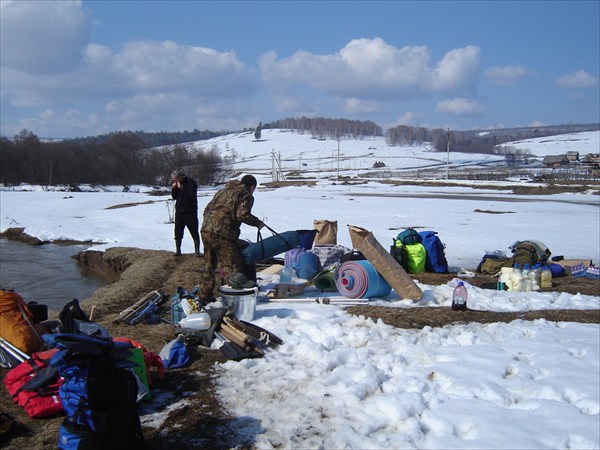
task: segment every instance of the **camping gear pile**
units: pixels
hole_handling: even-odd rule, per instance
[[[423,272],[436,273],[448,273],[450,269],[445,254],[445,246],[437,232],[432,230],[418,231],[410,227],[403,230],[393,239],[389,252],[385,251],[370,231],[348,224],[353,249],[337,245],[337,221],[315,220],[314,227],[318,230],[312,249],[299,246],[285,252],[284,265],[280,272],[280,282],[266,294],[271,301],[306,301],[305,288],[310,285],[323,292],[339,292],[343,297],[328,297],[329,303],[352,304],[350,299],[356,300],[386,297],[393,289],[401,298],[420,299],[422,294],[409,275]],[[513,243],[509,248],[514,255],[507,257],[504,251],[486,252],[477,269],[478,273],[500,277],[495,287],[502,290],[521,291],[547,289],[552,288],[552,279],[569,274],[576,277],[600,278],[600,269],[590,261],[574,260],[564,260],[561,256],[550,259],[551,253],[547,246],[537,240],[524,240]],[[301,281],[293,283],[290,279],[290,272]],[[323,298],[316,297],[312,300],[322,303]],[[348,265],[345,261],[354,261]]]
[[[275,348],[282,343],[281,339],[272,333],[250,322],[254,317],[257,288],[237,290],[227,286],[222,286],[221,291],[223,295],[221,306],[207,305],[202,305],[197,296],[198,288],[189,291],[181,287],[177,288],[175,294],[170,298],[171,306],[171,322],[177,326],[177,336],[161,350],[161,357],[167,369],[186,367],[191,363],[187,346],[194,345],[201,345],[210,348],[216,338],[220,341],[219,349],[226,358],[237,361],[248,358],[258,358],[264,356],[266,348]],[[201,316],[202,320],[196,321],[202,325],[197,326],[188,319]]]
[[[48,321],[47,308],[34,302],[27,303],[13,291],[0,290],[0,365],[9,370],[3,382],[13,399],[32,418],[50,417],[59,414],[67,416],[59,428],[58,448],[77,448],[90,441],[99,448],[142,448],[144,441],[136,404],[151,397],[152,377],[162,378],[165,371],[189,366],[192,361],[191,345],[218,348],[226,359],[238,361],[249,358],[260,358],[283,343],[279,337],[253,323],[260,288],[225,285],[219,289],[220,302],[207,304],[198,299],[198,286],[189,291],[179,286],[170,298],[155,289],[118,314],[113,322],[128,325],[154,325],[167,322],[175,327],[173,337],[157,354],[147,350],[142,344],[126,337],[112,337],[106,328],[92,320],[94,310],[87,316],[75,298],[64,306],[57,321]],[[449,271],[444,245],[435,231],[417,231],[410,227],[397,234],[388,252],[370,231],[360,227],[348,225],[352,249],[337,244],[337,221],[315,220],[313,230],[300,230],[278,233],[267,227],[274,235],[264,240],[258,233],[256,243],[246,243],[242,251],[246,263],[256,281],[255,266],[284,253],[283,265],[272,264],[261,273],[280,276],[279,282],[263,296],[272,301],[315,302],[319,304],[339,305],[368,304],[370,298],[386,298],[393,289],[401,299],[421,300],[423,292],[408,274],[422,272],[445,273]],[[552,287],[552,278],[570,273],[574,277],[600,278],[600,270],[589,261],[552,258],[549,249],[538,240],[517,241],[509,247],[513,254],[510,258],[502,251],[486,252],[477,269],[481,273],[500,277],[496,288],[517,291],[539,290]],[[339,292],[341,296],[317,296],[311,299],[303,294],[309,285],[321,292]]]
[[[143,448],[144,441],[136,403],[149,396],[149,367],[156,367],[162,377],[162,363],[156,355],[144,349],[139,343],[125,338],[111,338],[106,328],[93,322],[82,310],[76,298],[65,305],[59,314],[59,320],[43,322],[34,327],[28,324],[26,329],[46,330],[38,336],[42,339],[37,346],[21,338],[28,337],[25,330],[22,335],[14,334],[16,329],[10,328],[12,342],[8,339],[10,327],[2,328],[2,351],[9,349],[8,357],[3,360],[9,370],[4,378],[5,387],[15,403],[22,407],[31,418],[51,417],[60,414],[66,416],[59,428],[58,437],[58,448],[64,449],[92,447],[97,448]],[[34,320],[23,306],[23,299],[16,292],[3,292],[1,305],[6,308],[15,303],[28,323]]]
[[[44,334],[44,339],[49,346],[58,350],[49,360],[50,368],[58,368],[58,374],[62,379],[59,390],[60,401],[67,416],[60,426],[58,447],[62,449],[76,449],[92,443],[100,448],[140,449],[144,447],[144,440],[139,415],[137,410],[138,392],[138,379],[130,369],[137,365],[130,360],[132,347],[130,343],[90,337],[79,334]]]
[[[499,277],[498,289],[513,291],[535,291],[552,287],[552,279],[570,274],[574,277],[586,277],[594,279],[600,279],[600,268],[596,267],[590,260],[565,260],[561,255],[551,258],[551,252],[546,245],[536,240],[524,240],[515,242],[508,247],[512,251],[512,256],[507,256],[505,251],[498,250],[485,253],[477,268],[477,272]]]
[[[328,303],[352,304],[349,299],[357,300],[388,296],[393,288],[401,298],[409,298],[417,301],[422,297],[422,292],[400,264],[394,258],[375,238],[372,232],[365,229],[350,225],[348,227],[353,247],[350,249],[337,245],[337,221],[315,220],[315,229],[320,228],[324,235],[319,232],[314,239],[314,249],[299,247],[286,251],[282,272],[291,267],[297,278],[307,281],[299,284],[290,284],[287,277],[266,295],[275,302],[303,294],[303,287],[312,284],[323,292],[340,291],[342,298],[327,298]],[[314,301],[324,303],[320,297],[315,297]]]
[[[161,320],[158,314],[160,307],[164,304],[166,300],[162,293],[155,290],[148,293],[137,302],[120,313],[115,322],[122,322],[131,325],[135,325],[139,323],[153,324],[161,322]]]
[[[162,379],[166,370],[187,367],[192,362],[189,346],[202,345],[210,347],[215,338],[221,341],[219,349],[227,359],[236,360],[263,357],[268,348],[274,349],[283,342],[278,336],[235,315],[235,304],[209,308],[201,304],[196,295],[197,289],[191,292],[179,287],[171,299],[171,321],[165,319],[167,297],[154,290],[117,315],[114,322],[130,325],[152,325],[162,322],[172,322],[176,326],[174,339],[166,344],[158,354],[148,351],[137,341],[124,337],[112,337],[106,328],[95,322],[82,310],[77,299],[67,303],[59,313],[59,320],[37,324],[23,299],[11,290],[2,293],[2,311],[17,311],[22,329],[2,327],[1,351],[3,367],[9,369],[4,378],[4,384],[10,396],[32,418],[52,417],[61,414],[66,416],[58,431],[58,447],[62,449],[79,448],[91,445],[95,448],[135,449],[143,447],[144,441],[137,408],[138,403],[151,397],[152,374]],[[192,319],[202,316],[202,326]],[[20,345],[15,346],[5,335]],[[8,313],[1,318],[14,317]]]
[[[449,268],[445,254],[445,246],[439,237],[437,232],[429,230],[418,232],[413,228],[407,228],[401,232],[393,239],[393,243],[390,249],[390,253],[407,272],[412,273],[430,272],[433,273],[447,273]]]

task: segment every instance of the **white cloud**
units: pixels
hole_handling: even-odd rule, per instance
[[[486,77],[492,84],[500,86],[510,86],[515,85],[522,80],[522,79],[530,74],[529,69],[523,65],[519,64],[517,65],[498,67],[492,67],[486,71]]]
[[[233,109],[229,106],[239,99],[249,100],[257,93],[259,80],[255,69],[246,67],[233,51],[223,52],[197,46],[181,45],[172,41],[132,41],[115,50],[100,44],[88,42],[88,28],[91,22],[84,12],[80,1],[19,1],[1,0],[1,49],[2,113],[21,110],[21,117],[10,120],[3,118],[3,133],[15,132],[24,127],[31,128],[41,135],[51,135],[68,126],[71,133],[78,133],[81,128],[73,117],[73,111],[78,111],[79,123],[109,129],[180,129],[193,126],[200,120],[192,115],[200,103],[208,108],[218,104],[222,109],[218,116],[227,116]],[[222,128],[210,117],[215,130]],[[234,130],[247,124],[237,122]],[[103,124],[98,123],[98,117],[102,117]]]
[[[125,44],[120,52],[113,58],[113,65],[116,72],[125,75],[132,87],[141,90],[173,90],[181,92],[186,91],[192,95],[212,97],[225,95],[230,96],[247,95],[255,89],[254,71],[246,67],[236,59],[235,52],[220,52],[206,48],[180,45],[172,41],[157,42],[153,41],[137,41]]]
[[[480,62],[480,48],[471,45],[464,48],[456,49],[446,53],[432,74],[432,88],[438,92],[449,93],[470,91],[475,88],[476,81],[478,74]]]
[[[527,126],[532,127],[538,127],[547,126],[548,124],[541,121],[533,121]]]
[[[64,73],[74,68],[81,63],[89,35],[87,18],[82,10],[82,1],[9,1],[3,0],[0,4],[0,64],[2,68],[11,68],[30,73],[39,74]]]
[[[343,109],[346,113],[353,114],[368,113],[368,114],[372,113],[379,112],[380,108],[379,106],[379,102],[368,101],[362,100],[355,98],[349,98],[345,100]]]
[[[397,125],[404,125],[408,126],[413,124],[415,119],[415,114],[412,112],[408,111],[398,118],[397,123]]]
[[[598,86],[598,78],[594,77],[586,71],[582,70],[578,70],[578,71],[568,74],[563,75],[556,80],[556,84],[561,87],[574,88],[590,88]]]
[[[454,98],[441,101],[436,105],[436,111],[442,113],[455,116],[480,116],[484,111],[483,106],[476,100],[464,98]]]
[[[89,66],[97,67],[105,65],[107,66],[110,65],[111,60],[113,57],[113,53],[111,49],[105,46],[96,44],[91,44],[86,47],[84,54],[86,64]]]
[[[48,134],[47,130],[68,129],[79,130],[80,135],[84,130],[97,129],[99,133],[114,131],[106,128],[97,128],[100,124],[99,119],[99,115],[95,113],[89,113],[85,114],[80,111],[75,109],[71,109],[64,111],[58,111],[51,109],[47,109],[34,116],[20,120],[18,124],[18,130],[24,129],[35,130],[37,134],[43,137],[47,136],[56,138],[65,137],[72,137],[70,136],[62,136],[58,134]],[[41,134],[37,130],[42,130]],[[83,134],[88,135],[87,131]]]
[[[274,89],[288,90],[301,86],[309,86],[322,93],[352,98],[376,100],[406,99],[424,97],[433,92],[454,93],[474,90],[480,61],[480,50],[475,45],[449,51],[433,69],[429,50],[423,46],[397,48],[388,44],[380,38],[373,39],[355,39],[350,42],[336,54],[324,55],[316,55],[304,51],[298,52],[290,57],[278,60],[274,52],[267,53],[258,61],[264,82]]]
[[[276,111],[280,113],[287,113],[300,111],[309,109],[309,107],[306,103],[306,99],[300,96],[293,96],[277,95],[271,97],[271,101]],[[304,115],[308,116],[312,116],[312,113],[305,113]]]
[[[2,68],[2,108],[29,107],[41,110],[52,109],[57,112],[56,127],[67,123],[58,119],[65,109],[84,109],[102,114],[107,130],[126,129],[161,130],[193,129],[199,119],[192,115],[198,104],[221,104],[220,116],[228,116],[232,111],[230,104],[240,99],[252,98],[259,87],[255,69],[246,68],[236,57],[235,52],[220,52],[210,49],[182,45],[172,42],[137,41],[127,43],[117,52],[99,44],[91,44],[86,47],[80,65],[69,72],[47,74],[39,76],[11,68]],[[25,122],[39,125],[35,130],[42,135],[51,135],[54,131],[49,121],[41,121],[32,114]],[[15,123],[9,125],[5,122],[2,129],[11,132],[24,125]],[[206,120],[216,129],[226,129],[211,117]],[[247,124],[237,123],[230,129],[239,129]],[[230,124],[230,116],[225,119]]]

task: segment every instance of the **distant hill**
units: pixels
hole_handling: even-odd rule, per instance
[[[162,131],[160,132],[128,131],[124,133],[133,135],[139,138],[143,141],[150,147],[158,147],[170,145],[174,145],[202,140],[206,140],[231,133],[228,131],[212,131],[206,130],[202,131],[196,130],[190,131],[171,132]],[[115,133],[71,139],[73,141],[84,144],[100,144],[110,139]]]
[[[343,119],[303,118],[293,119],[289,118],[261,125],[261,129],[283,129],[313,136],[320,139],[333,139],[337,137],[358,139],[385,136],[388,145],[410,145],[431,142],[439,152],[445,150],[447,143],[447,130],[412,127],[402,125],[389,129],[384,133],[380,127],[369,121],[360,121]],[[460,147],[461,151],[469,153],[493,153],[493,147],[504,143],[534,138],[600,130],[600,124],[568,124],[564,125],[549,125],[533,127],[522,127],[479,130],[449,130],[451,134],[450,143],[452,148]],[[144,141],[150,148],[181,144],[207,140],[235,133],[231,131],[192,130],[194,131],[162,132],[126,131]],[[102,143],[109,139],[114,133],[89,137],[77,138],[72,140],[83,143]],[[245,129],[237,132],[249,132],[255,129]]]

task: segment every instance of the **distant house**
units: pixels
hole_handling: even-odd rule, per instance
[[[581,162],[582,166],[591,169],[594,176],[600,176],[600,154],[597,153],[595,154],[590,153],[583,157]]]
[[[564,166],[568,166],[570,162],[566,155],[546,155],[542,162],[545,167],[556,168],[562,167]]]
[[[575,151],[567,151],[565,154],[565,155],[570,162],[575,162],[579,160],[579,152]]]
[[[582,164],[585,165],[591,166],[600,167],[600,154],[597,153],[595,154],[590,153],[588,154],[582,158]]]

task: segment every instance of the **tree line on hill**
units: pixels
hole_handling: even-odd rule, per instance
[[[230,133],[226,131],[213,132],[209,131],[157,132],[128,131],[83,138],[47,141],[41,140],[29,130],[23,130],[11,139],[0,135],[0,181],[6,186],[22,183],[46,185],[110,184],[131,185],[135,184],[154,185],[170,185],[169,175],[173,169],[181,169],[191,176],[202,186],[222,182],[228,169],[228,159],[220,156],[218,147],[190,151],[182,143],[209,139]],[[448,150],[467,153],[499,153],[498,144],[537,137],[600,130],[600,124],[589,124],[577,125],[565,125],[489,130],[457,131],[400,125],[387,130],[385,134],[386,143],[390,146],[431,144],[431,151],[444,152]],[[307,133],[317,139],[360,139],[384,136],[382,129],[371,121],[301,117],[283,119],[268,123],[260,123],[255,129],[244,129],[243,132],[253,132],[256,139],[260,139],[260,131],[266,129],[281,129],[303,134]]]
[[[386,143],[391,146],[408,145],[420,145],[428,142],[432,144],[432,151],[444,152],[448,150],[466,153],[496,154],[506,152],[497,148],[501,144],[526,139],[588,131],[596,131],[600,129],[600,124],[588,124],[576,125],[571,124],[567,125],[560,125],[489,130],[477,130],[459,131],[438,129],[427,129],[423,127],[411,127],[402,125],[386,130]]]
[[[23,130],[12,139],[0,136],[0,181],[5,186],[16,185],[23,183],[38,185],[71,185],[75,190],[79,184],[108,185],[115,184],[125,186],[138,184],[152,186],[170,186],[170,173],[174,170],[181,170],[193,178],[201,185],[208,185],[219,182],[225,162],[220,156],[216,147],[207,150],[191,151],[181,145],[152,148],[137,133],[121,132],[110,134],[104,139],[77,140],[79,139],[43,142],[29,130]]]
[[[313,118],[301,117],[299,118],[286,118],[262,125],[262,129],[282,129],[297,132],[301,134],[310,133],[312,137],[320,139],[340,139],[344,138],[361,139],[367,137],[372,137],[383,136],[382,128],[370,121],[364,121],[343,119]]]
[[[220,136],[231,133],[228,131],[211,131],[207,130],[201,131],[196,129],[192,131],[186,131],[168,132],[164,131],[154,132],[135,131],[133,132],[127,131],[127,133],[135,136],[144,141],[149,148],[171,145],[181,144],[191,142],[211,139]],[[101,144],[113,137],[114,133],[83,137],[71,139],[77,142],[84,144]]]

